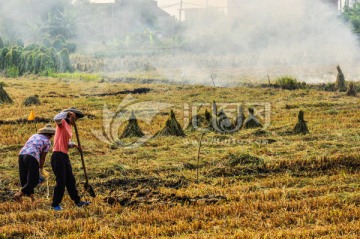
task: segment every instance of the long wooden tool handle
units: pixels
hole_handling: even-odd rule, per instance
[[[196,169],[197,173],[196,171],[197,176],[196,174],[197,183],[199,183],[199,170],[200,164],[199,166],[200,162],[200,152],[202,144],[202,140],[205,134],[206,133],[202,133],[199,141],[198,153],[197,158],[197,165]]]
[[[88,178],[86,169],[84,159],[82,150],[79,150],[81,158],[82,164],[84,171],[86,181],[86,185],[88,185]],[[75,121],[74,120],[74,125],[77,141],[78,142],[78,146],[82,147],[81,146],[81,144],[77,128]]]

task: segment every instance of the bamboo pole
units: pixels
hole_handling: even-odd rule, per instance
[[[199,174],[200,158],[200,153],[202,142],[203,136],[204,138],[205,133],[202,133],[199,141],[198,153],[197,158],[197,167],[196,180],[198,184],[199,182]]]

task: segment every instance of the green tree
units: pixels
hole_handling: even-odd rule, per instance
[[[1,36],[0,38],[0,49],[4,47],[4,41],[3,43]]]
[[[354,6],[350,7],[351,6],[346,6],[344,12],[344,17],[347,22],[351,23],[353,30],[355,33],[360,34],[360,3],[356,3]]]
[[[62,35],[67,39],[74,38],[76,31],[75,25],[76,19],[76,12],[72,3],[71,5],[71,0],[13,0],[9,1],[0,1],[0,34],[11,41],[14,41],[19,38],[23,39],[26,42],[33,42],[40,43],[42,39],[49,36],[54,38],[58,35]]]

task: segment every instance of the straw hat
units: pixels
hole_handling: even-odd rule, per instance
[[[79,110],[74,107],[71,107],[71,108],[63,110],[63,112],[72,112],[76,114],[77,118],[82,118],[86,115],[81,111]]]
[[[37,133],[40,134],[55,134],[55,130],[56,132],[55,128],[53,128],[51,124],[47,124],[44,128],[39,129]]]

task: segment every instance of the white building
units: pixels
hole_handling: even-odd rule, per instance
[[[359,1],[357,0],[338,0],[338,9],[341,10],[342,10],[347,6],[351,7]]]

